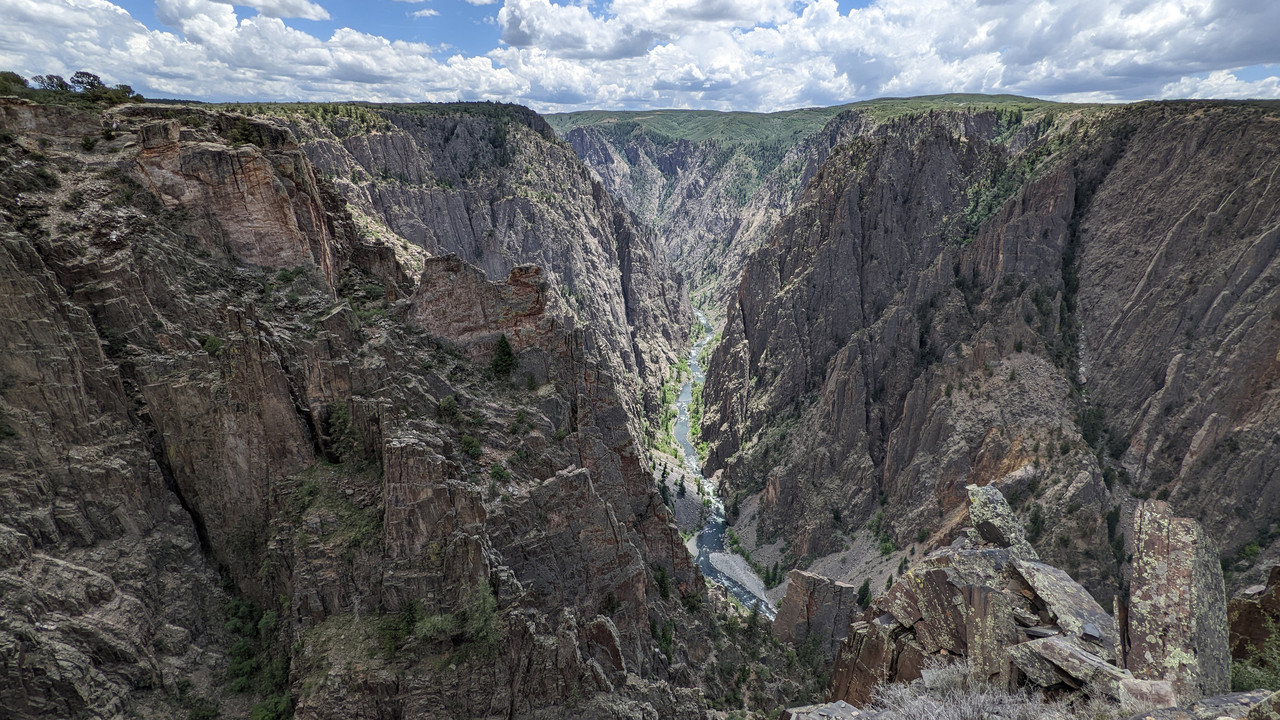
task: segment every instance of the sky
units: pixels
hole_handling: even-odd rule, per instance
[[[764,112],[869,99],[950,92],[1010,93],[1066,101],[1122,101],[1159,98],[1280,98],[1280,0],[565,0],[0,0],[0,67],[25,75],[92,71],[111,83],[127,83],[146,96],[225,101],[361,100],[391,102],[486,100],[523,103],[541,112],[593,109],[694,108]]]

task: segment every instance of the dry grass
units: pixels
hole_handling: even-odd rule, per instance
[[[936,664],[924,670],[922,679],[911,683],[885,685],[878,690],[873,707],[874,711],[890,711],[895,720],[1118,720],[1152,709],[1148,707],[1126,707],[1096,699],[1080,697],[1072,701],[1044,702],[1038,694],[1022,690],[1009,691],[995,686],[974,682],[971,678],[971,666],[966,662]]]

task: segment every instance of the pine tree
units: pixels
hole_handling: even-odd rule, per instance
[[[516,359],[514,353],[505,333],[498,338],[495,355],[492,361],[492,368],[496,376],[503,378],[509,376],[516,366]]]

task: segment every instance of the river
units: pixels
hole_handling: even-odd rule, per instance
[[[762,615],[772,620],[777,613],[765,595],[765,585],[744,558],[725,549],[726,524],[723,502],[715,494],[710,481],[704,477],[702,485],[710,502],[709,512],[703,528],[685,544],[707,579],[725,586],[734,597],[749,608],[758,603]],[[683,383],[677,400],[676,439],[682,451],[685,468],[693,475],[700,476],[701,469],[696,450],[689,437],[690,422],[689,409],[692,398],[692,383],[705,381],[705,373],[698,359],[700,353],[714,335],[709,331],[691,347],[689,358],[690,378]],[[707,326],[706,316],[698,310],[697,315],[703,326]]]

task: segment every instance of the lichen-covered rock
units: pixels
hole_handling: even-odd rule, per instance
[[[842,642],[832,671],[831,696],[832,700],[841,700],[857,705],[864,705],[870,701],[878,684],[889,682],[905,682],[920,678],[927,654],[917,640],[890,616],[884,615],[874,619],[856,621],[850,625],[849,635]]]
[[[1064,637],[1046,637],[1011,646],[1008,651],[1015,664],[1034,681],[1044,687],[1051,687],[1062,683],[1081,688],[1092,696],[1122,704],[1148,703],[1159,706],[1170,706],[1176,702],[1170,682],[1135,679],[1127,670],[1120,669]]]
[[[1170,680],[1180,698],[1188,700],[1225,693],[1229,686],[1229,651],[1224,584],[1216,546],[1195,520],[1175,517],[1167,502],[1143,501],[1134,511],[1134,558],[1126,620],[1128,625],[1120,630],[1125,636],[1124,665],[1140,678]]]
[[[1132,716],[1126,720],[1223,720],[1239,720],[1249,715],[1250,711],[1271,696],[1271,691],[1259,691],[1241,692],[1204,698],[1186,706],[1163,708]]]
[[[1093,647],[1094,653],[1110,655],[1117,642],[1117,633],[1114,620],[1081,585],[1060,569],[1040,563],[1014,559],[1014,565],[1018,574],[1027,585],[1045,604],[1045,609],[1055,620],[1062,633],[1066,636]]]
[[[1249,711],[1245,720],[1280,720],[1280,691],[1270,695],[1253,706]]]
[[[1006,499],[996,487],[970,485],[967,487],[969,516],[979,535],[983,540],[1011,550],[1019,557],[1034,561],[1040,558],[1025,538],[1021,522],[1016,518]]]
[[[1022,679],[1045,690],[1074,689],[1114,702],[1174,705],[1173,685],[1163,679],[1142,679],[1112,663],[1111,655],[1118,639],[1115,624],[1083,587],[1062,570],[1028,559],[1008,549],[976,548],[961,544],[936,550],[907,572],[854,623],[840,647],[832,673],[832,698],[860,705],[868,702],[879,684],[915,680],[927,659],[966,659],[976,681],[1000,687],[1012,687]],[[973,494],[970,503],[988,502],[982,493]]]

